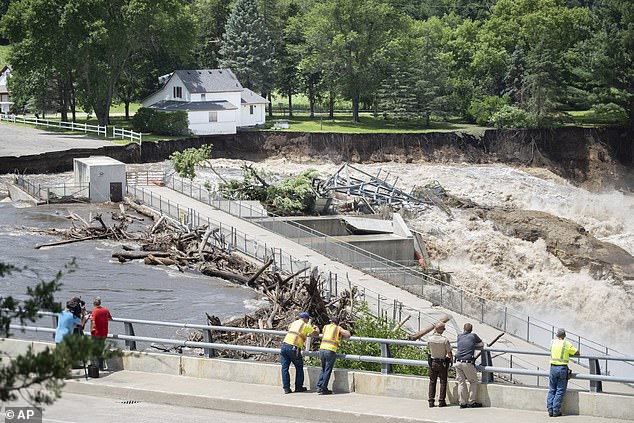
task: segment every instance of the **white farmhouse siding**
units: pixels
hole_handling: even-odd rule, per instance
[[[197,135],[236,133],[237,127],[263,124],[265,120],[266,100],[249,90],[244,88],[230,69],[204,69],[202,70],[177,70],[167,76],[160,77],[161,81],[166,81],[161,89],[142,100],[143,106],[165,111],[182,110],[187,111],[189,120],[189,129]]]
[[[267,100],[245,87],[241,94],[241,113],[239,127],[245,127],[265,124],[266,108]]]
[[[7,89],[8,80],[11,70],[8,66],[6,66],[0,70],[0,113],[9,113],[10,108],[13,103],[10,101],[8,87]]]

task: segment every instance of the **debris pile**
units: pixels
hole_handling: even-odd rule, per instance
[[[321,276],[317,268],[306,268],[290,275],[277,270],[272,258],[259,266],[241,254],[227,249],[227,245],[217,228],[203,226],[191,229],[172,219],[159,215],[151,209],[128,200],[126,204],[136,211],[154,219],[151,225],[143,225],[144,231],[130,232],[126,225],[140,218],[126,212],[122,204],[118,213],[112,213],[113,224],[108,226],[100,214],[86,220],[73,213],[68,216],[73,223],[71,229],[65,230],[51,229],[47,233],[64,236],[66,240],[42,245],[37,248],[93,239],[132,240],[140,246],[136,248],[125,245],[115,249],[111,255],[123,263],[132,260],[143,259],[146,264],[176,266],[180,271],[191,270],[213,277],[218,277],[259,291],[268,304],[252,313],[230,322],[224,322],[226,326],[250,328],[285,330],[301,311],[308,311],[313,318],[313,323],[321,327],[329,322],[330,317],[337,316],[347,328],[354,323],[354,311],[356,291],[352,286],[335,297],[330,297],[326,304]],[[217,331],[213,333],[214,342],[264,346],[278,346],[281,341],[278,336]],[[223,351],[222,357],[254,357],[252,353]],[[223,323],[215,316],[207,314],[209,325],[219,326]],[[192,332],[187,335],[190,340],[202,341],[202,332]],[[157,349],[170,350],[157,345]]]

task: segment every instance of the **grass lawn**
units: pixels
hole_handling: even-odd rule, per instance
[[[615,111],[599,114],[592,110],[584,110],[582,111],[567,111],[566,113],[571,121],[570,124],[576,126],[589,126],[612,125],[627,125],[627,115],[623,112]]]
[[[351,115],[336,115],[334,120],[327,119],[327,117],[319,117],[311,118],[306,115],[296,115],[292,117],[275,115],[271,118],[267,117],[267,125],[271,131],[303,132],[354,133],[413,133],[436,132],[451,132],[456,131],[480,134],[487,128],[459,121],[431,121],[429,126],[425,126],[424,121],[420,120],[408,120],[386,119],[369,115],[360,115],[360,122],[353,122]],[[288,121],[289,129],[272,129],[276,120]]]

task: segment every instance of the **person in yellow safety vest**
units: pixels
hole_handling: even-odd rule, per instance
[[[321,370],[317,386],[318,394],[323,395],[333,394],[328,388],[329,380],[334,366],[338,349],[342,340],[351,336],[350,332],[339,326],[339,317],[331,317],[331,323],[323,327],[323,333],[319,352],[321,363]]]
[[[303,392],[308,390],[303,385],[304,379],[302,349],[308,336],[319,336],[319,328],[309,325],[310,316],[307,312],[303,312],[298,315],[298,319],[293,322],[289,325],[288,332],[283,341],[280,352],[282,369],[282,380],[284,393],[287,394],[291,393],[289,367],[292,362],[295,369],[295,392]]]
[[[565,340],[566,334],[565,330],[561,328],[556,333],[557,339],[553,339],[550,346],[551,360],[549,387],[549,391],[547,399],[547,408],[549,416],[553,417],[562,416],[561,407],[565,393],[567,389],[568,377],[568,362],[570,356],[579,356],[579,351],[571,343]]]

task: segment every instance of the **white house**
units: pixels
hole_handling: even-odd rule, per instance
[[[0,113],[8,114],[11,106],[13,103],[10,101],[8,88],[7,87],[8,79],[11,73],[11,68],[8,66],[4,66],[0,71]]]
[[[177,70],[170,74],[158,78],[164,84],[159,90],[142,100],[143,106],[161,111],[170,111],[183,110],[188,113],[189,123],[189,128],[195,135],[222,134],[233,134],[237,132],[237,128],[264,124],[267,100],[247,88],[243,88],[233,72],[229,69],[205,69],[203,70]]]

